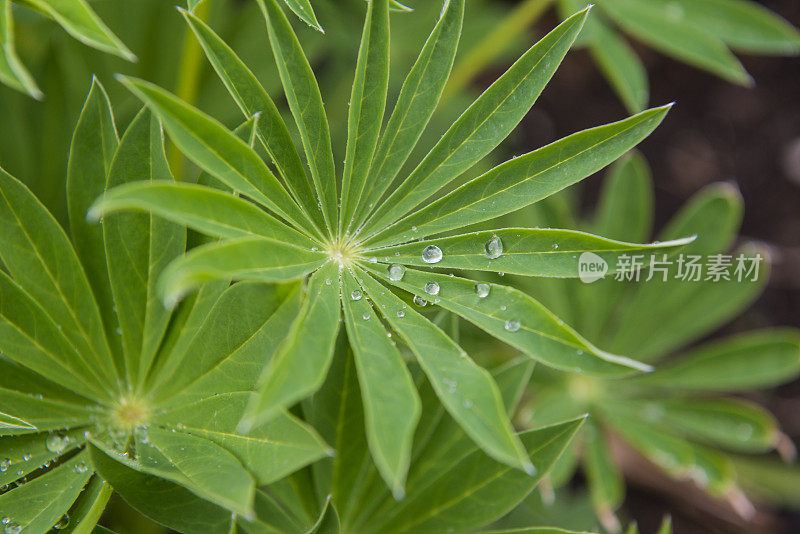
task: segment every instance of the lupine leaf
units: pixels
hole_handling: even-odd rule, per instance
[[[436,24],[404,82],[375,154],[370,179],[356,211],[357,223],[354,227],[359,228],[373,206],[387,190],[416,145],[437,106],[452,68],[459,42],[464,15],[464,0],[445,0],[444,7]]]
[[[794,55],[800,53],[800,32],[784,19],[756,2],[740,0],[663,0],[657,0],[654,4],[668,4],[668,9],[679,10],[685,23],[698,27],[720,39],[733,48],[751,53],[766,54],[779,54]]]
[[[37,431],[42,432],[91,424],[93,414],[83,406],[79,406],[48,398],[40,398],[0,387],[0,399],[3,410],[0,414],[0,435],[6,436]]]
[[[252,506],[255,488],[255,481],[234,455],[212,441],[182,431],[176,432],[151,426],[147,428],[146,434],[137,436],[136,445],[136,460],[129,465],[147,473],[152,474],[180,484],[201,497],[236,513],[246,516],[252,515]]]
[[[88,452],[82,452],[63,464],[19,487],[0,495],[0,517],[8,518],[9,522],[5,526],[5,530],[10,532],[9,525],[18,525],[21,531],[38,532],[48,532],[67,511],[78,496],[91,475],[91,471],[75,469],[79,463],[88,461]]]
[[[36,99],[41,100],[44,96],[35,81],[19,59],[14,46],[14,25],[11,12],[12,0],[0,0],[0,82],[25,93]]]
[[[787,330],[764,330],[744,334],[703,345],[674,361],[668,363],[651,375],[638,378],[636,382],[646,386],[667,387],[680,390],[724,391],[741,391],[751,389],[772,387],[792,380],[800,374],[800,338],[795,331]]]
[[[675,398],[660,400],[647,400],[641,408],[642,412],[656,423],[695,440],[729,450],[754,453],[767,451],[775,446],[778,435],[777,423],[770,413],[759,406],[742,400],[728,399],[699,399]]]
[[[340,530],[340,523],[338,514],[335,506],[332,501],[331,497],[329,496],[325,503],[323,510],[319,518],[312,528],[308,530],[308,534],[339,534]]]
[[[173,427],[178,426],[182,431],[210,440],[236,456],[254,477],[259,485],[269,484],[329,454],[330,449],[313,429],[293,416],[283,413],[266,423],[256,427],[246,435],[239,434],[236,429],[243,416],[250,397],[250,392],[218,393],[205,399],[177,407],[158,417],[158,421]]]
[[[348,131],[343,176],[341,199],[340,226],[349,231],[356,208],[363,195],[381,130],[386,103],[389,79],[389,0],[371,0],[368,5],[350,100],[348,119]]]
[[[508,465],[532,472],[533,468],[511,426],[497,386],[489,373],[471,360],[459,345],[454,342],[442,331],[414,310],[407,307],[402,301],[365,272],[360,282],[385,319],[411,349],[434,388],[443,405],[464,430],[487,454]]]
[[[367,241],[371,246],[384,246],[419,238],[491,219],[512,212],[549,196],[605,167],[644,139],[661,123],[671,106],[652,109],[618,122],[579,132],[532,152],[504,163],[414,213],[387,227]]]
[[[73,134],[68,160],[66,187],[70,230],[73,245],[95,295],[109,339],[113,341],[117,326],[112,319],[114,303],[109,278],[103,238],[103,226],[87,222],[86,213],[93,200],[105,190],[108,174],[119,143],[113,113],[105,90],[97,79],[93,77],[92,84]],[[121,348],[118,341],[111,344],[119,354]],[[124,361],[117,361],[120,371],[124,371]]]
[[[449,472],[430,483],[426,488],[403,501],[390,514],[377,518],[363,532],[397,533],[402,532],[425,533],[441,532],[450,528],[469,531],[487,524],[505,514],[531,492],[560,456],[582,424],[585,418],[519,434],[531,461],[540,468],[536,476],[530,476],[493,461],[477,450],[455,465]]]
[[[389,282],[424,299],[432,299],[436,304],[465,318],[490,334],[549,366],[564,370],[598,376],[623,376],[639,371],[647,371],[649,367],[624,357],[609,354],[594,347],[535,300],[516,289],[494,284],[489,284],[489,294],[485,297],[480,297],[477,291],[476,282],[443,274],[427,273],[409,269],[401,280]],[[438,291],[435,296],[425,291],[428,283],[438,284]],[[372,268],[383,280],[389,280],[386,272]]]
[[[42,474],[42,466],[57,459],[58,455],[48,449],[48,440],[49,434],[41,433],[30,433],[18,436],[4,437],[0,444],[0,457],[3,461],[4,471],[0,471],[0,486],[5,486],[34,474],[38,475]],[[58,434],[66,440],[63,452],[68,455],[85,443],[84,432],[83,428],[74,430],[63,431]]]
[[[637,113],[643,111],[647,104],[649,96],[649,86],[646,69],[629,44],[615,32],[607,27],[601,20],[595,18],[593,26],[593,37],[588,46],[594,60],[627,108],[630,113]]]
[[[90,212],[92,217],[97,218],[124,210],[145,210],[176,223],[181,224],[212,237],[231,238],[260,236],[286,242],[314,246],[314,242],[304,235],[283,223],[252,203],[228,193],[206,186],[186,183],[156,182],[137,181],[116,187],[108,191],[93,204]]]
[[[306,534],[306,528],[300,524],[300,521],[284,508],[284,504],[265,491],[257,490],[254,507],[255,513],[255,520],[249,521],[240,519],[239,523],[239,527],[245,534],[271,534],[277,531],[286,534]]]
[[[584,432],[584,460],[585,472],[589,486],[593,505],[596,511],[601,517],[605,514],[612,514],[623,503],[625,492],[625,485],[623,476],[611,457],[603,430],[594,424],[589,424]]]
[[[353,276],[350,272],[344,272],[343,290],[344,313],[349,340],[353,348],[364,408],[368,442],[376,466],[389,487],[398,498],[404,494],[404,485],[411,457],[412,440],[420,414],[420,400],[413,382],[400,353],[384,327]]]
[[[450,128],[417,167],[386,200],[365,227],[364,232],[368,234],[393,222],[440,189],[485,156],[503,140],[531,108],[569,49],[588,15],[588,8],[566,20],[525,53],[517,62],[473,103]]]
[[[0,270],[0,350],[6,357],[52,381],[60,384],[74,392],[96,400],[108,398],[108,386],[91,366],[74,348],[59,327],[39,304],[38,304],[4,273]]]
[[[305,301],[283,344],[265,371],[258,391],[243,422],[244,427],[252,426],[262,421],[268,420],[281,410],[290,406],[314,392],[322,385],[331,362],[335,341],[339,328],[340,306],[340,289],[339,266],[337,262],[328,262],[311,277],[308,283]]]
[[[288,6],[300,19],[313,28],[323,33],[325,32],[317,20],[311,4],[309,0],[284,0]]]
[[[66,235],[52,216],[24,185],[0,169],[0,226],[4,229],[0,236],[0,258],[14,281],[34,299],[54,322],[63,327],[63,333],[76,348],[87,365],[97,366],[97,374],[104,378],[104,384],[115,384],[114,362],[107,344],[97,305],[82,267]]]
[[[159,276],[170,261],[184,252],[186,244],[186,229],[149,214],[123,213],[106,217],[102,225],[108,269],[105,279],[110,280],[116,315],[119,321],[126,371],[130,383],[138,384],[143,381],[155,356],[166,329],[171,314],[164,307],[156,291],[156,283]],[[137,116],[127,130],[114,157],[108,177],[108,188],[139,180],[152,182],[157,180],[172,181],[163,146],[164,140],[160,124],[146,109]]]
[[[570,531],[558,528],[546,527],[532,527],[528,528],[524,528],[507,530],[503,530],[481,531],[481,534],[592,534],[588,532],[582,532]]]
[[[4,413],[0,412],[0,435],[6,435],[9,430],[35,431],[37,427],[32,424],[17,417]],[[4,395],[5,392],[0,390],[0,396]],[[4,401],[4,407],[6,406]]]
[[[730,81],[745,85],[752,84],[752,79],[739,61],[727,47],[724,42],[705,30],[684,22],[674,17],[666,2],[641,2],[634,0],[605,0],[602,4],[603,10],[628,32],[644,42],[680,60],[709,71]]]
[[[249,118],[259,112],[260,116],[257,125],[257,134],[259,139],[282,176],[286,185],[301,205],[320,227],[324,224],[312,187],[288,129],[276,106],[256,77],[239,58],[231,48],[198,17],[191,13],[183,12],[187,22],[199,41],[209,61],[233,98],[244,114]]]
[[[253,149],[218,122],[164,90],[150,83],[127,77],[120,77],[121,81],[138,97],[144,101],[161,119],[165,128],[176,145],[191,159],[206,171],[233,189],[257,201],[278,215],[309,232],[315,231],[310,221]]]
[[[375,250],[381,261],[420,267],[428,267],[422,256],[422,250],[431,245],[437,246],[443,253],[443,259],[435,264],[436,268],[488,271],[542,277],[577,277],[579,273],[579,256],[585,252],[591,252],[607,262],[612,273],[619,256],[636,252],[650,253],[665,252],[692,242],[693,237],[666,242],[639,244],[621,242],[577,231],[550,229],[505,228],[478,232],[422,241]],[[492,259],[487,251],[488,243],[496,238],[502,245],[502,255]]]
[[[69,512],[69,522],[67,526],[60,531],[65,534],[93,534],[96,526],[112,494],[112,489],[110,485],[97,476],[93,476],[82,492]]]
[[[258,237],[233,239],[205,245],[194,249],[168,266],[159,281],[159,291],[167,306],[173,306],[187,293],[202,283],[222,279],[245,280],[257,280],[265,282],[285,282],[300,279],[322,265],[328,256],[319,252],[267,238]]]
[[[27,4],[44,13],[54,20],[76,39],[89,46],[105,52],[117,55],[129,61],[136,61],[136,57],[109,29],[96,14],[85,0],[22,0]]]
[[[186,534],[230,534],[232,516],[230,512],[205,500],[201,499],[183,487],[170,481],[139,472],[116,461],[95,447],[91,447],[90,452],[95,469],[115,490],[130,505],[158,523]]]
[[[299,42],[286,17],[275,0],[257,0],[265,16],[274,55],[286,97],[300,132],[308,163],[328,229],[332,232],[338,227],[337,218],[338,212],[337,189],[329,126],[322,99],[316,79]]]
[[[188,339],[180,341],[171,352],[168,361],[155,372],[150,388],[155,399],[166,407],[178,406],[204,398],[216,393],[228,393],[238,391],[251,391],[264,365],[272,357],[271,350],[283,338],[283,333],[271,331],[272,321],[276,315],[286,313],[281,307],[297,290],[295,285],[276,285],[247,281],[225,286],[224,290],[209,306],[203,305],[205,312],[199,325],[186,333]],[[288,322],[286,317],[281,317],[278,322]],[[276,339],[270,339],[263,334],[273,335]],[[201,384],[205,384],[205,389],[200,389]],[[290,310],[297,306],[290,304]],[[248,370],[254,376],[247,376]]]

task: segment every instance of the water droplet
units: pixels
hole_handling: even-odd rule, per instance
[[[57,530],[61,530],[66,528],[69,525],[70,519],[69,515],[65,513],[56,523],[53,527],[53,529]]]
[[[11,464],[11,460],[7,458],[3,458],[5,459],[0,460],[0,473],[6,472],[10,466]]]
[[[325,282],[326,285],[330,286],[332,282],[331,281],[330,279],[326,279]]]
[[[77,473],[86,473],[88,470],[88,466],[83,462],[79,462],[74,466],[73,470]]]
[[[440,291],[440,287],[438,283],[436,282],[427,282],[425,285],[424,289],[426,293],[433,296],[438,295]]]
[[[559,244],[555,243],[556,244],[553,244],[552,248],[557,250],[559,248]]]
[[[351,296],[352,300],[357,301],[361,300],[362,296],[362,292],[360,290],[356,289],[351,292]]]
[[[443,259],[443,254],[441,250],[438,246],[434,245],[429,245],[422,251],[422,258],[425,263],[433,264],[438,263]]]
[[[429,303],[423,298],[418,296],[414,296],[413,301],[417,306],[423,307],[427,305]]]
[[[493,260],[498,258],[502,255],[503,251],[503,244],[500,238],[495,234],[485,245],[485,253],[486,257]]]
[[[479,298],[485,298],[490,294],[491,288],[490,284],[486,283],[475,283],[475,292]]]
[[[388,267],[388,276],[389,280],[394,281],[400,281],[405,276],[406,268],[402,265],[397,264],[393,264]]]
[[[473,404],[471,400],[467,399],[468,400],[465,400],[463,404],[465,408],[469,409],[470,408],[471,408]]]
[[[23,455],[22,459],[26,462],[32,459],[32,455],[29,453],[27,453]]]
[[[369,262],[374,264],[378,262],[377,257],[371,257],[370,259],[369,257]]]
[[[411,230],[413,231],[411,232],[417,232],[418,230],[416,226],[412,226]]]
[[[402,310],[398,310],[397,312],[397,316],[398,318],[402,318],[405,317],[405,312]]]
[[[370,313],[364,313],[362,317],[363,317],[364,320],[369,320],[371,316]]]
[[[47,450],[55,454],[59,454],[63,453],[66,449],[69,443],[69,437],[56,434],[51,434],[46,438],[45,445]]]
[[[507,320],[505,323],[505,330],[509,331],[510,332],[515,332],[519,330],[520,329],[520,325],[519,321],[513,320]]]
[[[4,526],[3,533],[6,534],[19,534],[22,530],[20,525],[15,522],[9,522]]]

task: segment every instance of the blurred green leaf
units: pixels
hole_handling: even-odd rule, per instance
[[[0,0],[0,82],[25,93],[36,99],[41,100],[44,96],[33,78],[21,62],[16,52],[14,42],[14,22],[12,18],[12,0]]]

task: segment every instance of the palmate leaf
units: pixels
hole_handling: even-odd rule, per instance
[[[84,534],[93,529],[114,489],[147,515],[184,532],[229,531],[232,511],[246,517],[253,513],[256,483],[272,483],[331,452],[315,431],[299,419],[281,410],[276,417],[245,435],[236,431],[261,373],[300,308],[299,284],[277,285],[250,281],[232,285],[226,277],[204,285],[173,314],[164,308],[155,287],[164,266],[185,249],[186,230],[181,217],[170,223],[154,213],[116,213],[110,208],[97,228],[84,223],[83,216],[93,193],[137,178],[173,186],[164,155],[161,123],[146,110],[137,115],[117,145],[113,116],[99,82],[95,81],[76,131],[70,168],[70,215],[81,254],[58,225],[25,187],[6,173],[0,173],[0,216],[5,227],[0,240],[0,257],[6,270],[0,272],[0,487],[0,512],[23,531],[42,532],[72,516],[66,531]],[[99,479],[89,458],[90,453],[102,464]],[[117,367],[112,356],[120,347],[125,359]],[[242,134],[253,133],[255,121],[248,121]],[[86,274],[93,266],[97,268],[91,286]],[[304,234],[288,228],[287,240]],[[102,295],[108,302],[100,310],[96,303]],[[115,150],[101,150],[108,139]]]
[[[363,415],[348,422],[355,442],[369,448],[372,459],[355,451],[355,463],[386,482],[399,497],[414,448],[410,437],[417,423],[416,396],[403,361],[381,317],[411,351],[433,386],[427,395],[438,400],[484,453],[512,468],[532,472],[534,468],[509,420],[503,398],[490,374],[471,360],[453,339],[410,307],[364,270],[378,267],[365,261],[385,254],[386,263],[420,265],[422,246],[411,241],[503,215],[549,196],[613,162],[649,134],[664,117],[669,107],[653,109],[614,124],[582,132],[508,162],[436,201],[423,205],[494,149],[529,111],[580,31],[589,11],[580,11],[534,45],[461,116],[410,175],[381,202],[417,142],[439,100],[456,51],[464,10],[463,0],[443,1],[441,16],[408,76],[382,138],[379,134],[386,101],[389,20],[387,0],[369,2],[353,88],[341,196],[338,190],[327,117],[318,84],[297,38],[277,0],[259,0],[286,98],[297,125],[312,179],[307,182],[288,133],[266,92],[228,46],[194,15],[183,13],[213,66],[246,117],[261,113],[267,118],[250,123],[283,179],[281,183],[254,149],[220,123],[154,85],[129,78],[121,79],[160,119],[176,146],[205,171],[198,185],[153,183],[118,187],[97,200],[91,214],[112,217],[124,210],[143,210],[206,234],[201,244],[165,267],[158,286],[168,307],[178,306],[174,323],[187,332],[181,336],[168,331],[145,390],[174,412],[183,401],[210,411],[215,404],[202,390],[209,387],[220,395],[250,391],[256,384],[242,379],[239,361],[252,372],[259,363],[266,367],[235,434],[257,436],[262,425],[276,424],[292,407],[317,392],[326,396],[325,380],[334,357],[337,338],[354,350],[352,367],[334,368],[354,399],[363,398]],[[650,368],[595,348],[526,294],[503,286],[489,286],[491,296],[479,307],[474,282],[433,274],[442,292],[438,304],[467,318],[494,336],[554,367],[603,376],[620,376]],[[424,245],[446,253],[439,267],[552,276],[577,276],[577,254],[590,251],[613,260],[621,251],[673,249],[690,240],[638,246],[573,231],[498,230],[509,254],[490,261],[484,254],[488,233],[438,238]],[[296,487],[314,488],[320,500],[331,493],[346,524],[349,518],[348,496],[358,493],[354,470],[330,474],[326,466],[294,475]],[[293,282],[308,278],[303,290],[269,311],[247,293],[254,282]],[[423,298],[427,274],[408,270],[399,285]],[[252,349],[229,321],[244,314],[240,330],[254,332]],[[354,443],[331,443],[341,458],[358,449]],[[331,419],[323,411],[307,414],[312,423]],[[332,488],[309,480],[310,472],[331,481]],[[219,444],[208,429],[195,427],[195,433]],[[179,481],[195,493],[210,497],[183,477]],[[385,280],[387,265],[381,265],[374,276]],[[339,333],[343,306],[346,335]],[[302,415],[310,400],[292,410]],[[225,184],[218,192],[209,176]],[[320,427],[324,438],[338,435]],[[514,325],[524,315],[524,329]],[[215,390],[216,376],[225,387]],[[216,331],[211,318],[225,328]],[[321,208],[322,222],[312,213]],[[433,421],[422,419],[423,430]]]

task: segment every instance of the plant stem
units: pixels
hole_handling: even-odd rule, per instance
[[[503,21],[499,24],[469,51],[464,58],[459,61],[453,71],[444,92],[442,100],[446,100],[462,90],[483,70],[504,51],[509,44],[533,24],[551,4],[554,0],[525,0],[507,15]]]
[[[176,86],[176,95],[189,104],[195,104],[199,89],[199,82],[202,69],[202,64],[203,55],[202,50],[191,29],[187,25]],[[168,158],[173,175],[177,181],[183,180],[185,162],[184,157],[175,145],[171,143]],[[195,6],[194,13],[202,21],[207,21],[210,9],[211,0],[206,0]]]

